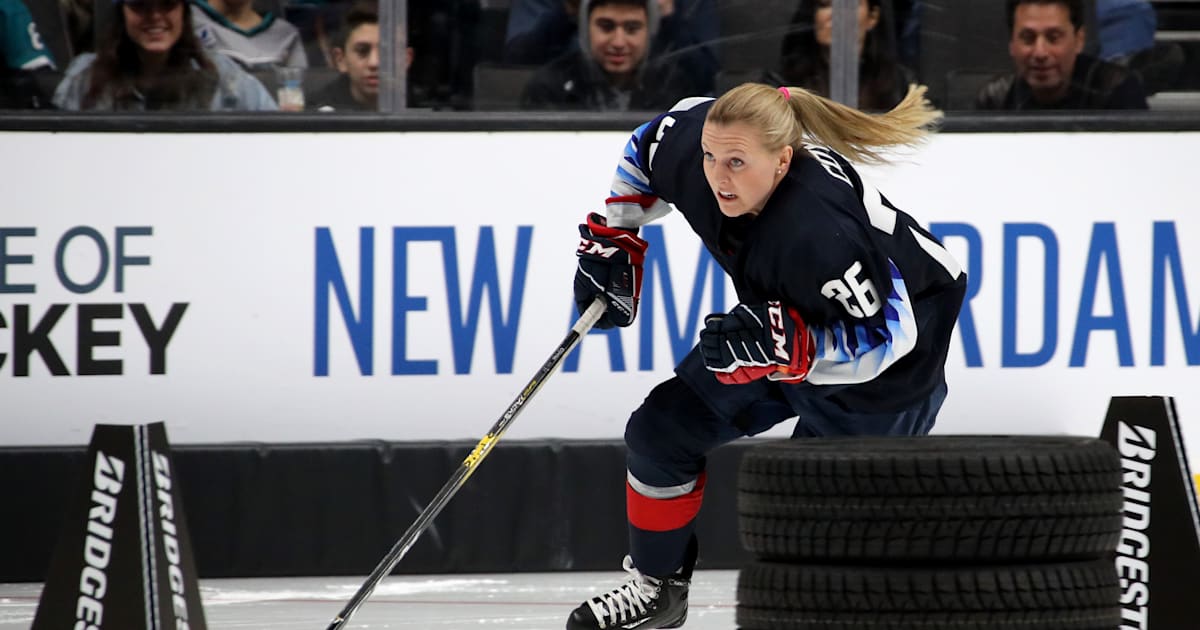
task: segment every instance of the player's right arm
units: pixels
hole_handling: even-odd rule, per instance
[[[616,169],[609,196],[606,200],[606,218],[609,226],[635,230],[669,213],[671,209],[669,205],[657,196],[650,184],[651,162],[645,139],[656,135],[663,124],[664,114],[638,127],[626,144]]]
[[[578,263],[574,284],[574,297],[581,314],[597,295],[603,295],[607,299],[608,309],[596,324],[597,328],[630,326],[636,317],[642,280],[642,267],[648,243],[637,236],[640,227],[670,212],[671,206],[657,195],[650,182],[655,155],[660,144],[674,122],[673,113],[685,111],[708,99],[685,99],[668,112],[637,128],[625,146],[614,177],[604,216],[592,212],[580,227],[580,240],[577,250]]]
[[[706,97],[692,97],[680,101],[672,109],[635,129],[625,146],[613,179],[609,197],[606,201],[606,217],[609,226],[630,229],[634,229],[658,219],[670,212],[671,206],[660,198],[651,185],[655,156],[660,145],[668,135],[679,114],[713,99]]]

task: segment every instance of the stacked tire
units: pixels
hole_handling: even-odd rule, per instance
[[[756,558],[739,572],[737,622],[742,630],[954,629],[1112,630],[1121,626],[1118,582],[1113,557],[1122,527],[1121,463],[1116,450],[1102,440],[1068,436],[926,436],[922,437],[832,438],[772,441],[746,451],[739,472],[739,528],[743,544]]]

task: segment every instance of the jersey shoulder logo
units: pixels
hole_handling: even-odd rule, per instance
[[[834,156],[832,150],[823,146],[805,143],[804,148],[812,155],[828,174],[853,188],[853,183],[847,175],[841,165]]]
[[[676,121],[674,117],[668,115],[661,118],[656,131],[655,139],[650,145],[647,166],[651,172],[654,168],[654,159],[660,144],[668,129],[675,125]]]

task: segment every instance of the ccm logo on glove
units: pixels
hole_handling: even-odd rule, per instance
[[[790,363],[790,356],[787,351],[786,346],[788,341],[784,327],[783,310],[780,302],[769,302],[767,311],[769,320],[771,327],[771,336],[775,343],[774,348],[776,357],[785,363]]]
[[[815,347],[806,325],[796,310],[782,305],[778,300],[762,304],[752,305],[740,304],[728,314],[714,314],[706,317],[705,328],[701,333],[699,347],[707,368],[714,373],[718,381],[727,384],[743,384],[762,378],[775,381],[798,382],[806,378],[815,354]]]
[[[619,247],[615,246],[605,247],[602,243],[585,239],[582,238],[577,252],[592,256],[598,256],[609,259],[621,251]]]

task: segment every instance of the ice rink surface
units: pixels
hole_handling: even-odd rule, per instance
[[[562,630],[572,609],[585,599],[618,586],[626,575],[619,570],[612,572],[587,572],[451,575],[393,576],[386,579],[352,618],[346,629],[418,628],[435,630],[482,629]],[[291,629],[324,630],[361,585],[365,577],[316,577],[201,580],[202,599],[208,629]],[[691,589],[689,615],[685,630],[734,630],[737,571],[725,571],[697,571]],[[0,584],[0,630],[27,629],[31,626],[41,588],[41,584]]]

